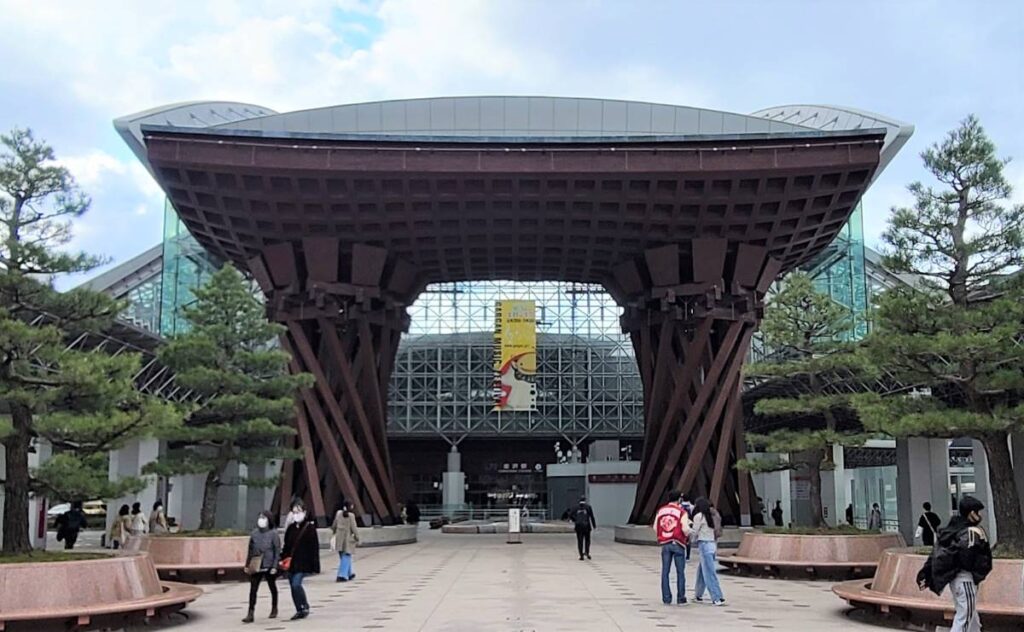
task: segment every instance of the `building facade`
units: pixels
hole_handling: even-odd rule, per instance
[[[789,106],[746,115],[682,107],[606,100],[498,97],[415,100],[341,106],[279,115],[255,105],[200,102],[161,108],[120,119],[115,126],[169,194],[158,312],[133,316],[168,335],[180,330],[176,309],[190,300],[190,289],[224,259],[249,270],[270,298],[274,317],[294,323],[295,283],[317,288],[340,275],[410,300],[394,315],[397,335],[369,330],[350,339],[383,354],[379,399],[386,404],[386,444],[365,421],[346,431],[342,405],[359,418],[359,394],[335,398],[323,382],[298,420],[316,426],[308,454],[320,464],[319,480],[298,481],[298,471],[285,468],[286,484],[306,495],[321,487],[345,496],[342,457],[359,472],[353,494],[383,520],[402,496],[428,503],[500,501],[527,487],[529,499],[546,504],[542,470],[563,455],[588,459],[592,440],[618,440],[618,450],[602,450],[603,458],[643,459],[636,505],[650,505],[673,479],[717,496],[736,522],[749,515],[749,485],[726,466],[742,451],[732,385],[757,318],[757,302],[776,273],[797,266],[812,270],[822,288],[858,315],[868,299],[857,203],[862,192],[904,142],[912,128],[877,115],[821,106]],[[491,333],[496,298],[531,298],[539,309],[537,409],[506,414],[491,410]],[[290,331],[285,344],[313,370],[347,360],[319,355],[335,334],[323,327],[325,314]],[[663,381],[660,363],[703,347],[693,307],[707,299],[711,356],[682,367],[692,383]],[[673,322],[682,347],[649,345],[664,330],[651,324],[666,305],[690,315]],[[704,410],[672,422],[691,429],[676,439],[659,424],[693,396]],[[454,451],[461,455],[462,490],[444,484]],[[681,459],[669,478],[649,477],[658,459]],[[337,270],[324,269],[312,252],[340,257]],[[380,269],[369,276],[357,267],[368,263]],[[862,335],[867,323],[859,321],[850,336]],[[330,234],[330,244],[309,239]]]

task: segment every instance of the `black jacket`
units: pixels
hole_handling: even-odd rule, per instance
[[[288,526],[285,535],[285,542],[281,556],[282,558],[292,557],[289,573],[320,573],[320,549],[316,523],[314,519],[308,517],[303,523],[299,524],[294,523]]]
[[[580,504],[573,512],[573,521],[576,530],[585,530],[596,529],[596,522],[592,507],[588,504]]]
[[[992,552],[985,532],[980,526],[972,526],[964,517],[957,515],[952,518],[947,526],[939,531],[938,542],[917,577],[918,583],[939,595],[960,571],[966,571],[972,573],[975,584],[980,584],[987,576],[992,568]]]
[[[929,511],[922,514],[919,519],[918,525],[922,530],[922,543],[927,546],[934,546],[934,537],[939,531],[941,524],[941,520],[938,515],[933,512]]]
[[[66,532],[78,532],[87,527],[87,521],[84,513],[78,509],[72,509],[58,516],[56,523],[57,527]]]

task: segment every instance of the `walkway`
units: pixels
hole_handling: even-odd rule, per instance
[[[282,620],[268,620],[269,598],[263,585],[255,624],[243,627],[248,585],[235,583],[207,586],[207,594],[189,608],[191,619],[159,627],[165,630],[192,632],[235,630],[280,631],[293,627],[304,632],[348,630],[504,632],[694,630],[811,630],[823,632],[879,629],[848,619],[842,602],[830,593],[828,583],[779,581],[721,576],[728,606],[720,607],[694,603],[684,606],[664,606],[660,602],[658,549],[614,544],[609,528],[598,531],[590,562],[578,562],[573,535],[524,535],[523,545],[505,544],[505,536],[456,536],[421,530],[421,540],[417,545],[359,550],[355,563],[358,578],[350,583],[334,583],[335,555],[324,552],[324,574],[305,581],[313,614],[299,625],[286,621],[293,612],[286,584],[280,581]],[[696,568],[695,557],[687,568],[690,597]]]

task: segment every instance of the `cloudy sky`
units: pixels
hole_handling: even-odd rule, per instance
[[[163,195],[111,128],[115,117],[171,102],[210,99],[252,102],[280,111],[376,99],[481,94],[552,95],[635,99],[745,112],[788,103],[841,104],[889,115],[916,125],[914,138],[865,197],[868,243],[877,242],[890,207],[906,200],[905,184],[924,177],[917,154],[969,113],[977,113],[1004,155],[1018,158],[1009,168],[1019,201],[1024,197],[1024,1],[967,2],[894,0],[822,1],[591,2],[506,0],[466,2],[451,0],[291,0],[287,2],[184,0],[168,3],[0,0],[0,130],[26,125],[50,142],[93,199],[92,211],[76,226],[75,246],[122,261],[161,240]]]

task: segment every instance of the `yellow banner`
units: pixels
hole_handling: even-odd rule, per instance
[[[534,301],[518,300],[502,300],[495,303],[494,361],[495,381],[494,385],[495,411],[523,410],[534,410],[536,406],[536,309]]]

